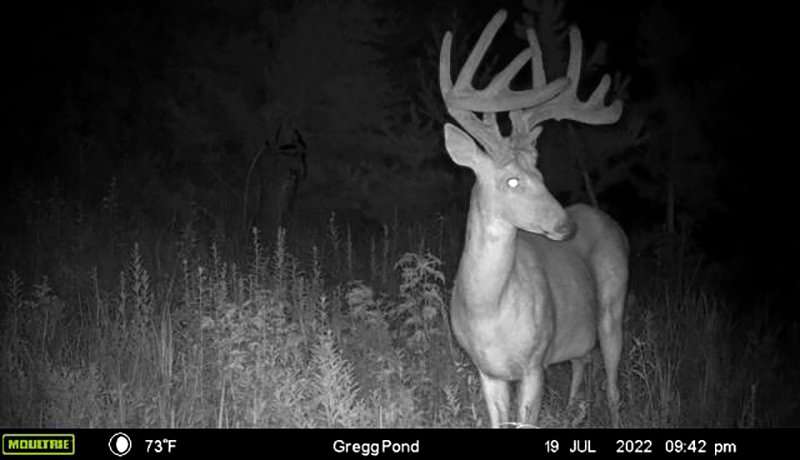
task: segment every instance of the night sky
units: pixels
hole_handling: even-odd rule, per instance
[[[3,31],[7,112],[6,182],[22,179],[45,184],[58,174],[68,194],[95,196],[124,163],[123,158],[137,159],[143,175],[150,168],[167,178],[190,170],[176,138],[187,135],[172,122],[164,101],[187,87],[178,70],[203,65],[227,79],[219,85],[235,89],[238,76],[255,106],[267,107],[271,94],[258,86],[271,51],[280,47],[282,34],[265,29],[270,16],[291,12],[292,2],[200,2],[188,3],[110,2],[7,6]],[[626,106],[647,105],[668,86],[683,95],[701,138],[685,141],[700,153],[702,166],[712,173],[681,191],[686,200],[696,194],[698,202],[679,201],[677,209],[692,220],[692,241],[702,254],[702,264],[721,272],[717,284],[746,303],[770,299],[785,303],[796,298],[798,241],[794,234],[796,148],[783,140],[794,130],[783,111],[794,106],[787,100],[795,85],[791,68],[796,54],[786,35],[792,31],[781,27],[782,11],[752,3],[627,1],[623,2],[569,2],[564,12],[567,22],[578,23],[589,46],[603,39],[609,45],[605,71],[618,71],[630,77]],[[396,21],[389,36],[366,37],[378,42],[382,55],[374,65],[392,73],[392,87],[407,99],[418,103],[419,82],[414,74],[415,58],[438,46],[439,33],[452,26],[453,11],[458,11],[457,41],[470,29],[469,41],[498,7],[509,8],[511,18],[518,18],[523,8],[519,2],[483,2],[474,7],[458,2],[434,2],[429,6],[378,0],[373,9]],[[659,203],[622,179],[619,188],[602,197],[628,230],[657,228],[664,214]],[[443,174],[460,177],[465,174],[449,162],[434,135],[427,160]],[[494,47],[503,47],[501,62],[522,46],[505,25]],[[312,201],[336,188],[335,177],[318,175],[328,187],[308,187],[298,200]],[[222,41],[257,36],[252,48],[216,47]],[[361,197],[345,194],[330,208],[367,209],[367,205],[352,206]],[[368,169],[387,158],[365,154],[349,160]],[[319,149],[308,154],[312,173],[327,161],[314,156],[330,154]],[[646,126],[664,126],[664,114],[653,109]],[[78,147],[91,139],[95,156],[79,157]],[[658,31],[650,36],[658,43],[648,49],[643,43],[643,28]],[[652,139],[640,149],[654,151],[663,146],[664,139]],[[453,192],[452,202],[465,204],[465,188]],[[252,129],[253,137],[269,138],[270,129]],[[409,194],[403,205],[414,210],[413,198],[425,195]],[[649,23],[645,18],[656,9],[662,15]],[[672,131],[674,139],[685,138],[679,126]],[[219,142],[234,151],[245,147]],[[327,210],[315,209],[308,212],[325,215]],[[384,168],[369,173],[383,175]]]

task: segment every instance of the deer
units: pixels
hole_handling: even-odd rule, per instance
[[[291,139],[287,139],[283,123],[279,123],[272,140],[267,139],[252,159],[246,175],[243,197],[243,223],[245,228],[254,226],[261,216],[265,215],[277,227],[286,228],[290,223],[300,183],[307,178],[308,172],[306,157],[307,153],[307,146],[301,133],[296,127],[291,132]],[[257,166],[261,168],[263,173],[257,181],[254,188],[256,201],[255,207],[258,211],[252,216],[248,216],[248,200],[250,189],[251,178]],[[262,212],[265,207],[268,211]]]
[[[621,227],[603,211],[581,203],[564,208],[550,193],[537,166],[538,153],[536,143],[545,120],[569,120],[592,125],[613,124],[622,116],[622,101],[604,102],[611,80],[606,74],[585,102],[576,96],[581,74],[582,38],[576,26],[569,29],[570,54],[566,75],[547,83],[536,33],[531,27],[526,30],[528,45],[482,89],[473,88],[472,77],[507,15],[502,9],[488,22],[453,84],[450,66],[452,33],[447,31],[440,46],[439,85],[448,113],[460,126],[444,123],[445,150],[456,164],[471,169],[476,179],[471,191],[464,244],[450,299],[450,322],[454,336],[478,369],[491,426],[536,426],[542,403],[545,369],[552,364],[569,361],[572,367],[568,406],[574,405],[580,393],[585,369],[599,341],[606,375],[606,394],[612,427],[620,427],[618,373],[622,347],[622,322],[628,282],[628,241]],[[530,61],[532,73],[532,87],[522,90],[510,90],[509,81]],[[517,423],[509,419],[511,385],[516,385]],[[497,118],[499,112],[508,112],[510,134],[502,135]]]

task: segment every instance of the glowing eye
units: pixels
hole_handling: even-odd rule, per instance
[[[518,178],[512,178],[514,177],[507,179],[507,185],[511,188],[516,188],[520,183]]]

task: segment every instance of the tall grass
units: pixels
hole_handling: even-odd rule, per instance
[[[269,236],[253,228],[244,254],[220,231],[204,233],[192,221],[157,231],[132,227],[117,199],[116,182],[112,180],[107,195],[93,212],[88,205],[66,202],[56,187],[48,199],[20,201],[19,235],[4,242],[3,276],[0,333],[0,425],[36,427],[368,427],[485,426],[487,419],[474,367],[453,340],[448,321],[448,292],[458,255],[444,235],[458,235],[461,223],[438,218],[432,225],[403,228],[396,220],[362,242],[353,241],[352,230],[332,216],[318,233],[322,239],[291,238],[282,228]],[[797,328],[776,329],[776,319],[763,316],[735,318],[724,298],[698,285],[659,280],[656,287],[639,292],[627,308],[621,377],[623,424],[630,427],[719,426],[773,426],[787,423],[798,409],[793,398],[775,398],[793,382],[780,342],[798,343]],[[548,370],[548,386],[541,418],[542,426],[570,426],[570,414],[565,410],[569,371],[560,364]],[[601,360],[595,359],[594,372],[587,373],[589,414],[582,426],[604,426],[608,424]]]

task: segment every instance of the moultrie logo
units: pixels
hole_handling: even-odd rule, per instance
[[[57,434],[51,433],[47,434],[35,433],[7,433],[2,436],[2,456],[25,455],[75,455],[75,434]]]

